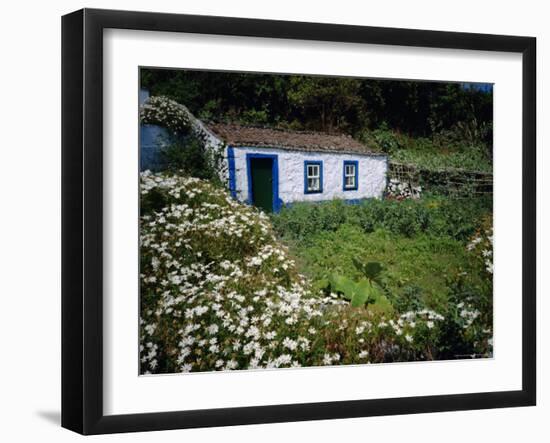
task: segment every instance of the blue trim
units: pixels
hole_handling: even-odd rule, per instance
[[[234,149],[232,146],[228,146],[227,151],[228,164],[228,168],[229,184],[228,183],[230,194],[235,200],[237,196],[236,183],[236,173],[235,160]]]
[[[246,154],[247,170],[248,194],[247,203],[252,205],[253,203],[251,164],[251,159],[255,158],[262,159],[268,158],[273,160],[272,163],[272,210],[276,213],[280,211],[283,203],[279,196],[279,184],[278,161],[278,155],[270,154],[248,153]]]
[[[304,163],[304,194],[311,194],[322,193],[323,191],[323,161],[315,161],[305,160]],[[320,182],[320,189],[318,190],[308,190],[307,173],[307,167],[310,165],[318,165],[320,170],[319,176]]]
[[[358,188],[358,178],[359,162],[355,160],[344,160],[343,165],[343,191],[348,191],[357,190]],[[355,186],[353,187],[346,187],[346,175],[345,173],[347,164],[348,165],[354,165],[355,167]]]

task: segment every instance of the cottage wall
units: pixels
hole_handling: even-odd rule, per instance
[[[268,149],[245,147],[233,147],[235,170],[235,196],[242,201],[249,200],[247,165],[246,155],[250,153],[277,155],[278,159],[278,175],[279,197],[283,204],[299,201],[317,201],[330,200],[336,198],[350,200],[369,198],[381,198],[386,186],[386,175],[388,167],[387,156],[383,155],[349,154],[294,151],[279,149]],[[323,161],[323,193],[305,194],[304,189],[304,161]],[[358,161],[358,190],[343,190],[343,169],[345,160],[353,160]]]

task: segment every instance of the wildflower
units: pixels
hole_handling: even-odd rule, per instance
[[[296,349],[298,347],[298,343],[294,340],[291,339],[287,337],[283,340],[282,345],[292,351]]]
[[[238,366],[238,362],[232,359],[226,363],[225,369],[228,370],[233,370],[237,368]]]
[[[219,329],[218,325],[216,324],[211,324],[207,329],[208,333],[211,335],[213,335],[217,333]]]

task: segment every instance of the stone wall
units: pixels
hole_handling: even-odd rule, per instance
[[[431,170],[422,168],[415,165],[405,164],[390,161],[388,173],[388,185],[387,194],[393,197],[404,198],[415,198],[419,197],[421,193],[426,191],[453,196],[470,196],[486,194],[492,194],[493,190],[493,174],[485,172],[454,169]]]

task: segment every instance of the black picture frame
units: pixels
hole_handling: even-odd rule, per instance
[[[173,14],[84,9],[63,16],[62,21],[62,426],[83,434],[95,434],[310,420],[524,406],[536,405],[536,91],[536,38],[403,29]],[[309,40],[508,52],[522,54],[523,77],[522,118],[523,193],[522,319],[522,390],[513,391],[310,403],[106,416],[103,412],[102,272],[103,260],[103,183],[102,149],[103,121],[103,30],[108,28]]]

